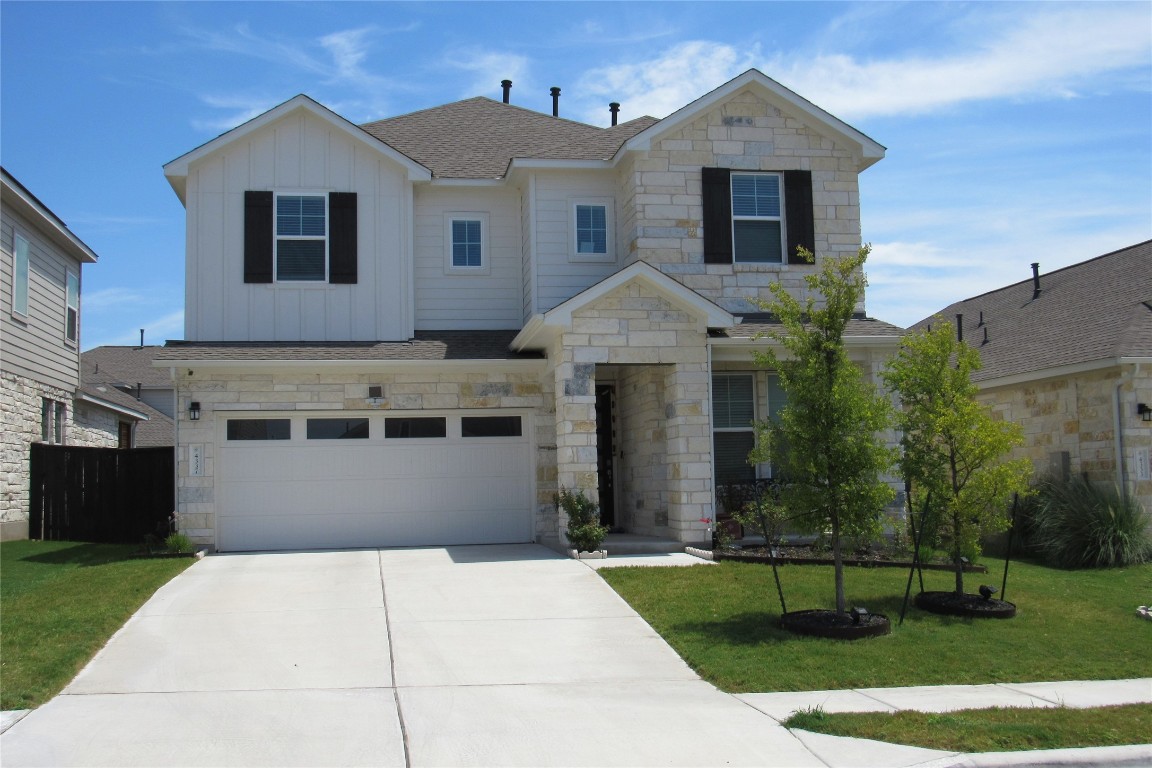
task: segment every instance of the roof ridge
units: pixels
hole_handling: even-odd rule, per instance
[[[444,109],[458,105],[470,103],[486,103],[503,108],[510,108],[534,116],[555,119],[576,126],[598,130],[608,130],[602,127],[561,116],[552,115],[515,104],[500,101],[484,96],[475,96],[396,115],[360,124],[359,127],[367,129],[368,127]]]

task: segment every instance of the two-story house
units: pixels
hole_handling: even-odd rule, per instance
[[[117,446],[146,415],[99,392],[85,392],[81,385],[80,356],[82,265],[95,263],[98,257],[65,223],[6,170],[0,168],[0,421],[0,540],[29,537],[29,447],[33,442],[109,447]]]
[[[754,419],[767,418],[782,404],[773,372],[755,369],[750,355],[770,322],[756,303],[776,281],[799,293],[813,267],[793,257],[800,244],[822,259],[855,252],[861,245],[858,174],[883,157],[884,147],[756,70],[751,70],[660,120],[646,117],[602,129],[562,118],[539,113],[504,102],[479,97],[358,126],[301,95],[168,163],[164,169],[187,214],[186,339],[158,351],[156,365],[169,369],[176,388],[180,526],[195,539],[223,550],[517,542],[562,543],[554,497],[559,487],[584,488],[601,503],[602,519],[619,531],[699,542],[714,511],[716,484],[770,475],[772,467],[746,464]],[[900,328],[865,317],[861,306],[848,343],[865,376],[873,376],[898,345]]]

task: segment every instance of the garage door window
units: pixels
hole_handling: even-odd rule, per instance
[[[447,436],[446,419],[442,417],[418,417],[416,418],[389,418],[385,420],[385,439],[420,438],[443,438]]]
[[[307,439],[311,440],[326,439],[369,439],[369,423],[367,418],[353,418],[349,419],[307,419]]]
[[[520,416],[502,416],[498,417],[461,417],[462,438],[500,437],[519,437],[522,433]]]
[[[228,419],[227,424],[227,440],[232,441],[239,441],[290,440],[290,419]]]

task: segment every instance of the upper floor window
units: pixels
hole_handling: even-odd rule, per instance
[[[612,261],[611,236],[611,200],[605,199],[589,199],[572,201],[572,231],[570,258],[575,261]]]
[[[733,172],[731,179],[733,244],[733,262],[782,263],[785,246],[783,240],[784,230],[782,212],[781,175],[776,173],[738,174]]]
[[[488,218],[486,213],[452,213],[446,215],[447,260],[446,265],[448,272],[473,274],[489,272],[490,267],[490,257],[487,238]]]
[[[14,239],[14,254],[12,288],[12,312],[22,315],[28,315],[29,293],[29,269],[30,249],[28,240],[17,233]]]
[[[66,300],[65,337],[68,342],[74,343],[78,342],[79,308],[80,286],[79,274],[69,271],[66,278]]]
[[[276,195],[276,281],[325,281],[327,277],[327,203],[325,195]]]
[[[352,192],[306,193],[279,193],[249,190],[244,194],[244,283],[328,282],[335,284],[356,284],[358,277],[358,249],[357,194]]]
[[[710,264],[805,264],[797,254],[797,246],[815,253],[812,177],[811,171],[753,172],[735,171],[725,168],[702,168],[702,189],[704,236],[704,262]]]

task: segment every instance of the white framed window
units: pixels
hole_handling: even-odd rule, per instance
[[[780,264],[785,263],[786,245],[784,215],[784,189],[782,173],[742,173],[732,172],[731,177],[732,237],[733,259],[735,263],[759,263]]]
[[[328,197],[325,193],[282,194],[277,193],[275,197],[275,281],[280,282],[326,282],[328,278]]]
[[[446,264],[446,272],[457,274],[487,274],[490,270],[490,255],[488,245],[488,214],[463,212],[445,214]]]
[[[569,258],[573,261],[590,261],[605,262],[614,260],[612,225],[613,202],[611,198],[571,199],[570,241]]]
[[[66,279],[65,340],[72,344],[78,343],[79,321],[80,281],[79,274],[68,270]]]
[[[713,457],[715,478],[718,485],[753,482],[756,478],[756,468],[748,462],[748,455],[756,443],[753,423],[756,417],[755,398],[755,376],[751,373],[715,373],[712,379],[713,437]]]
[[[29,293],[30,244],[28,240],[19,234],[14,235],[14,253],[12,281],[12,312],[24,316],[28,316]]]
[[[42,417],[41,440],[46,443],[60,445],[64,444],[66,433],[66,426],[67,412],[65,403],[48,398],[42,398]]]

